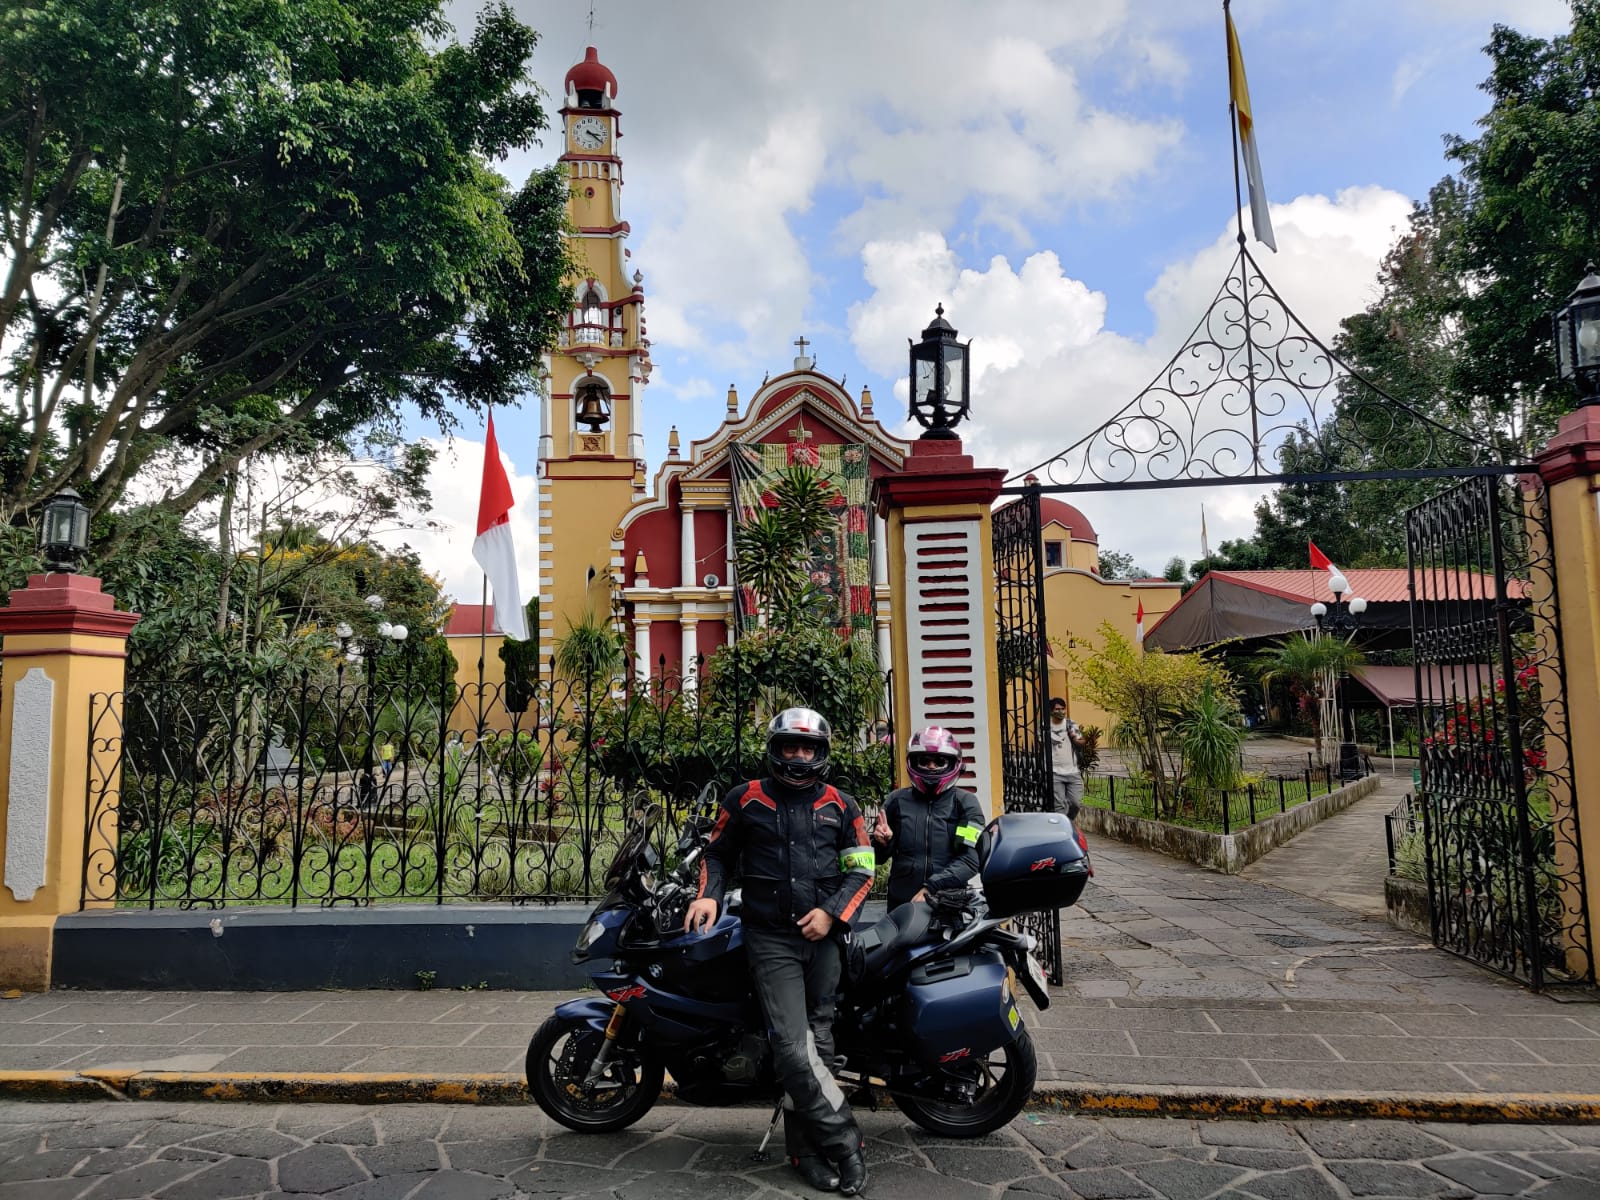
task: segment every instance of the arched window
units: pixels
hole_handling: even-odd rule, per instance
[[[577,380],[574,390],[574,420],[577,425],[587,427],[590,431],[598,432],[609,423],[611,414],[611,395],[608,383],[602,376],[589,374]]]
[[[590,282],[582,291],[579,298],[579,306],[575,315],[576,339],[579,343],[600,344],[606,340],[607,317],[604,307],[604,296],[594,283]]]

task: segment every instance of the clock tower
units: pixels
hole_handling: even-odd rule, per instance
[[[547,356],[539,449],[540,581],[540,639],[546,656],[567,631],[591,615],[606,621],[611,618],[612,537],[628,507],[644,488],[644,456],[640,403],[651,369],[643,312],[643,275],[630,266],[626,240],[631,228],[621,216],[622,162],[617,150],[621,134],[616,79],[591,46],[565,77],[562,109],[564,151],[558,160],[569,181],[568,211],[572,254],[576,267],[567,319],[554,352]]]

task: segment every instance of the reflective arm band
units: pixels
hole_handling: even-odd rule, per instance
[[[876,857],[873,848],[853,847],[842,852],[839,858],[841,869],[847,872],[855,870],[876,871]]]
[[[976,845],[982,832],[979,827],[968,825],[957,826],[955,833],[957,839],[968,846]]]

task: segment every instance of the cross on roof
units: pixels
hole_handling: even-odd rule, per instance
[[[802,334],[794,343],[799,349],[801,356],[805,356],[807,347],[811,344]]]
[[[808,441],[814,436],[812,432],[804,427],[802,422],[797,419],[797,426],[789,430],[788,433],[791,440],[801,442],[802,444]]]

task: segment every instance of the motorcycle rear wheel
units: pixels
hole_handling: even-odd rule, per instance
[[[937,1135],[956,1138],[979,1137],[1001,1128],[1016,1117],[1032,1094],[1037,1072],[1036,1054],[1027,1030],[1023,1029],[1016,1040],[977,1063],[946,1070],[953,1074],[981,1066],[985,1082],[971,1103],[956,1103],[898,1094],[894,1098],[899,1109],[916,1124]]]
[[[527,1086],[542,1110],[555,1121],[574,1131],[589,1133],[613,1132],[631,1125],[652,1108],[660,1094],[664,1077],[664,1067],[637,1047],[616,1043],[599,1082],[594,1088],[584,1088],[584,1080],[606,1038],[583,1020],[552,1016],[543,1023],[530,1042],[525,1063]]]

